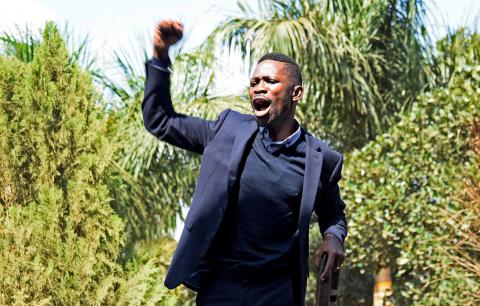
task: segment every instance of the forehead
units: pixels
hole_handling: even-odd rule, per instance
[[[258,64],[253,72],[252,77],[252,78],[259,77],[267,76],[274,77],[285,77],[289,74],[286,67],[286,63],[281,62],[272,60],[264,60]]]

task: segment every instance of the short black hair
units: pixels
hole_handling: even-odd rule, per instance
[[[286,63],[289,65],[286,65],[288,71],[291,75],[296,83],[296,85],[302,85],[302,76],[300,68],[296,61],[292,58],[284,54],[276,52],[271,52],[264,55],[258,60],[257,64],[261,63],[262,61],[269,60],[277,61]]]

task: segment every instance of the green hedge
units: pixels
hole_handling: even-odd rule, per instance
[[[462,213],[465,178],[479,166],[474,153],[467,143],[470,136],[468,127],[480,114],[480,36],[461,30],[438,43],[438,68],[442,71],[445,85],[420,96],[410,112],[395,126],[367,146],[346,156],[341,191],[346,202],[349,225],[349,236],[346,244],[348,261],[346,270],[371,283],[375,274],[381,266],[390,266],[393,271],[394,292],[393,301],[396,305],[475,305],[474,292],[480,292],[480,280],[453,261],[447,252],[460,240],[459,232],[452,225],[452,218]],[[352,288],[352,283],[346,282],[343,288],[343,305],[352,305],[351,297],[365,288]],[[369,297],[363,296],[364,303]]]

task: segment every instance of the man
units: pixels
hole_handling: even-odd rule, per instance
[[[295,110],[303,94],[302,79],[300,69],[293,59],[278,53],[267,54],[259,60],[250,81],[249,94],[254,115],[241,114],[229,109],[222,112],[217,120],[209,121],[176,113],[172,106],[169,89],[170,62],[168,56],[169,47],[182,38],[183,25],[175,21],[162,21],[158,25],[154,38],[154,58],[146,64],[147,74],[144,100],[142,106],[145,126],[147,130],[164,141],[181,148],[203,155],[199,177],[184,229],[165,280],[167,288],[174,288],[182,283],[197,291],[197,305],[304,305],[308,269],[308,234],[311,215],[315,209],[324,240],[316,254],[316,262],[323,253],[328,254],[327,268],[322,278],[326,278],[333,269],[339,269],[344,259],[343,241],[346,235],[344,204],[340,197],[337,183],[341,176],[342,156],[305,131],[294,118]]]

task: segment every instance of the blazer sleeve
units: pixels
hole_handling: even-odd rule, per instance
[[[152,134],[173,145],[199,154],[203,153],[204,149],[216,133],[223,123],[230,110],[228,109],[222,112],[219,116],[217,120],[205,120],[200,118],[177,113],[174,109],[172,104],[170,90],[170,71],[166,67],[165,63],[157,59],[146,62],[146,80],[144,94],[144,99],[142,103],[142,111],[145,128]]]
[[[341,198],[338,183],[341,178],[341,174],[343,161],[343,158],[340,154],[340,157],[334,166],[333,170],[327,181],[324,183],[321,196],[315,208],[315,211],[317,215],[321,233],[324,238],[326,234],[331,234],[336,237],[343,243],[347,234],[347,224],[344,212],[345,204]]]

